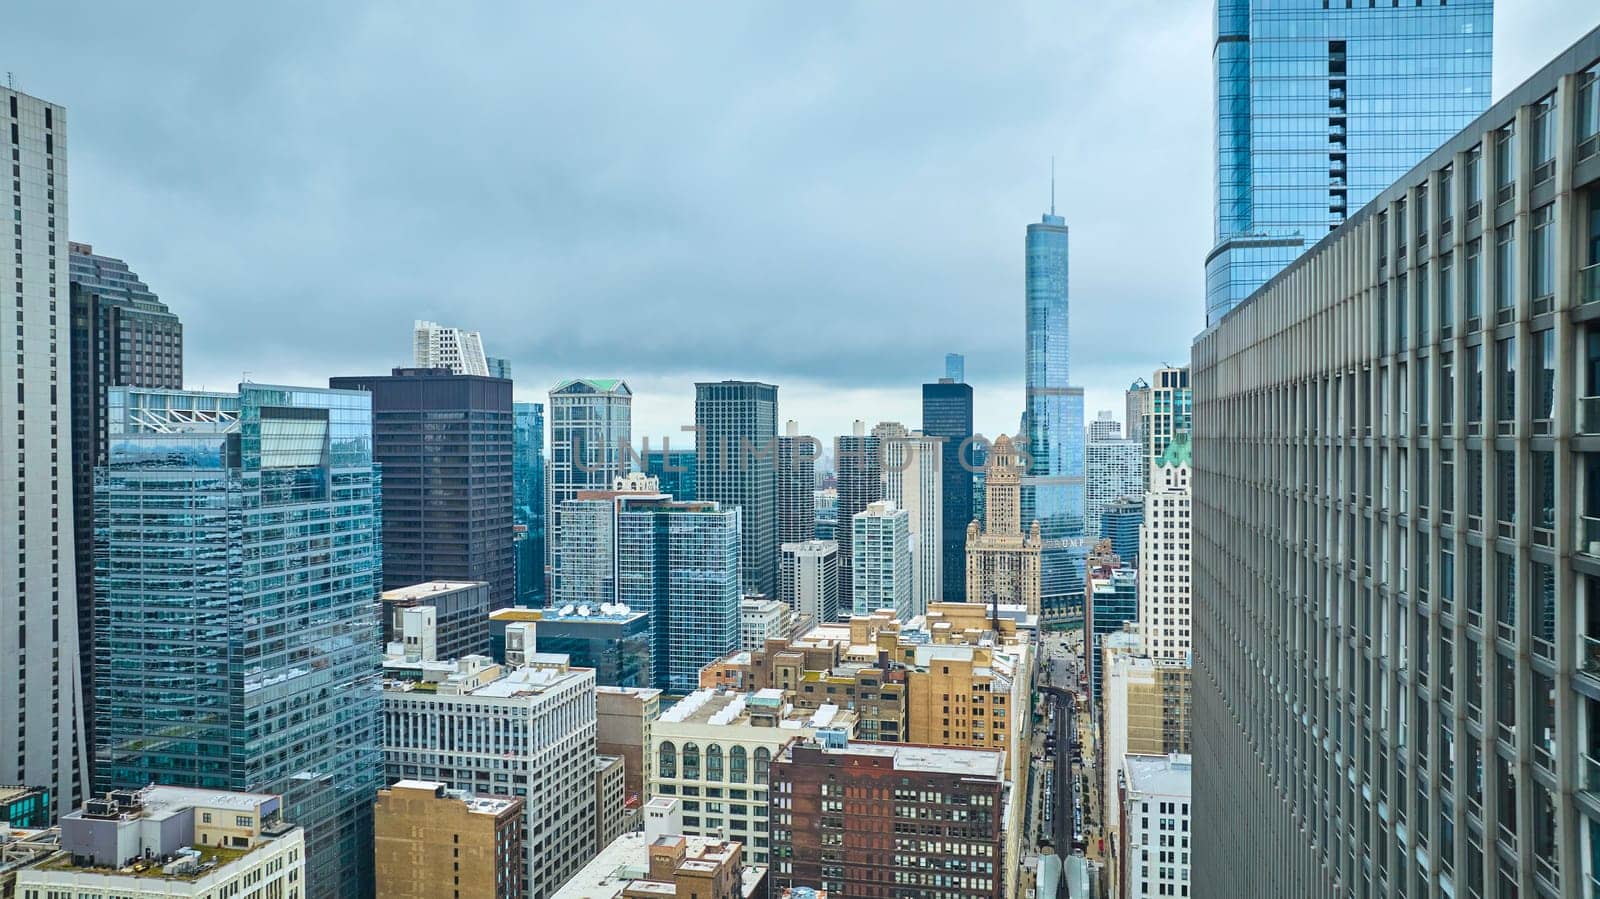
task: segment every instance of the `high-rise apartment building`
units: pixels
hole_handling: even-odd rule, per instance
[[[546,587],[547,531],[545,433],[544,403],[513,403],[513,527],[521,529],[515,542],[516,605],[532,607],[545,605]]]
[[[1389,185],[1396,178],[1483,111],[1490,102],[1493,0],[1452,0],[1448,2],[1362,2],[1307,0],[1218,0],[1213,54],[1216,94],[1215,246],[1206,259],[1206,322],[1211,325]]]
[[[454,672],[428,674],[425,682],[391,677],[382,690],[384,771],[387,781],[424,780],[480,797],[521,799],[523,810],[521,860],[512,871],[521,877],[519,896],[550,896],[595,854],[596,687],[592,670],[558,664],[516,668],[503,667],[480,657],[457,660]]]
[[[553,605],[560,607],[620,602],[617,591],[617,518],[623,509],[634,503],[668,500],[655,479],[635,473],[618,479],[606,490],[586,490],[561,505],[560,511],[564,523],[559,548],[564,565],[556,578]]]
[[[896,426],[898,430],[896,434],[880,433],[880,450],[884,498],[893,502],[907,513],[909,522],[912,574],[912,615],[922,614],[929,604],[943,601],[943,494],[941,440]]]
[[[547,467],[548,494],[546,528],[550,572],[553,579],[560,578],[561,507],[564,502],[576,498],[580,491],[609,489],[615,480],[627,473],[628,449],[631,445],[631,391],[625,382],[617,379],[570,379],[557,384],[550,392],[547,410],[550,422],[549,463]]]
[[[869,504],[882,499],[881,458],[878,438],[867,433],[864,422],[856,420],[851,435],[838,437],[835,446],[835,460],[837,484],[836,525],[836,539],[838,548],[839,598],[841,612],[854,609],[852,520],[854,515],[865,510]]]
[[[892,609],[900,621],[909,620],[915,614],[910,524],[909,514],[890,500],[878,500],[852,518],[852,571],[854,614],[867,614],[880,609]]]
[[[1141,493],[1144,487],[1143,448],[1137,441],[1120,438],[1120,429],[1103,426],[1097,429],[1092,426],[1089,440],[1086,446],[1086,482],[1085,535],[1097,541],[1104,536],[1102,516],[1106,508],[1118,498]],[[1108,418],[1109,413],[1103,413],[1098,425],[1108,421],[1110,426],[1117,426],[1116,420]]]
[[[726,381],[696,384],[695,413],[698,497],[742,510],[742,588],[746,594],[776,595],[778,545],[777,386],[754,382]]]
[[[1077,608],[1084,588],[1084,561],[1088,552],[1084,539],[1085,507],[1083,389],[1069,386],[1068,279],[1068,228],[1063,217],[1054,214],[1053,200],[1051,212],[1027,227],[1025,247],[1026,350],[1024,431],[1029,465],[1022,486],[1022,521],[1025,527],[1038,522],[1042,544],[1040,552],[1041,616],[1050,621],[1070,619],[1069,609]]]
[[[108,462],[95,473],[96,667],[106,675],[97,681],[96,782],[101,789],[135,789],[152,784],[281,794],[286,816],[306,829],[308,897],[371,895],[371,804],[381,776],[378,731],[380,536],[379,472],[373,458],[371,397],[367,392],[241,384],[236,394],[117,387],[108,392]]]
[[[1150,655],[1159,660],[1189,660],[1193,648],[1191,632],[1191,556],[1192,516],[1190,438],[1180,433],[1152,465],[1150,491],[1146,494],[1143,521],[1140,530],[1139,564],[1140,624]]]
[[[72,461],[78,640],[88,747],[93,745],[93,585],[92,516],[94,467],[105,464],[107,432],[106,395],[109,387],[122,386],[179,389],[183,387],[183,325],[124,261],[95,253],[88,244],[69,243]]]
[[[941,520],[942,596],[945,601],[962,601],[966,599],[965,568],[965,547],[967,527],[975,518],[973,503],[973,475],[976,465],[972,450],[973,432],[973,389],[960,379],[947,374],[946,380],[922,385],[922,433],[940,440]]]
[[[1089,442],[1116,440],[1122,439],[1122,424],[1116,420],[1111,410],[1100,410],[1095,419],[1088,422],[1087,437]]]
[[[61,405],[68,401],[61,388],[70,384],[69,345],[56,339],[58,314],[69,311],[68,264],[66,114],[62,107],[7,88],[0,88],[0,146],[7,147],[11,189],[5,192],[14,262],[0,281],[0,301],[17,328],[14,356],[8,353],[0,386],[0,508],[6,509],[4,546],[17,549],[0,557],[0,682],[0,782],[51,787],[61,813],[74,809],[87,788],[89,750],[85,742],[75,566],[65,556],[75,550],[71,467],[76,460],[70,426],[62,427]]]
[[[644,474],[657,478],[661,491],[679,501],[692,501],[698,498],[697,473],[697,452],[694,448],[678,449],[646,449],[644,464]]]
[[[1007,888],[1022,870],[1018,860],[1007,855],[1006,822],[1011,814],[1003,751],[982,749],[958,749],[873,743],[850,743],[834,748],[812,739],[790,742],[771,763],[773,789],[777,794],[772,820],[774,888],[811,887],[839,896],[876,896],[889,883],[899,893],[966,899],[998,899],[1015,894]]]
[[[414,323],[414,367],[420,369],[447,369],[451,374],[491,377],[479,332],[444,326],[433,322],[419,320]],[[505,360],[495,360],[503,366]]]
[[[387,590],[435,580],[488,582],[494,609],[515,604],[516,566],[513,541],[514,425],[510,381],[429,369],[396,369],[388,376],[330,378],[329,388],[371,392],[373,460],[382,466],[383,583]]]
[[[780,549],[779,599],[789,605],[798,619],[818,624],[837,620],[840,616],[838,546],[835,541],[808,540],[803,542],[783,544]]]
[[[821,451],[820,443],[813,437],[800,434],[798,423],[792,420],[786,423],[784,435],[778,438],[776,463],[778,531],[779,545],[814,540],[816,515],[815,494],[817,488],[816,463]]]
[[[495,899],[522,899],[521,887],[523,799],[503,796],[484,796],[461,790],[453,790],[438,781],[401,780],[378,792],[374,809],[375,829],[374,852],[378,895],[387,899],[425,899],[445,895],[463,895]]]
[[[1154,380],[1145,403],[1142,430],[1144,435],[1143,450],[1144,456],[1142,468],[1147,490],[1152,466],[1163,456],[1169,443],[1178,435],[1190,433],[1192,427],[1193,407],[1193,393],[1190,383],[1190,369],[1186,366],[1159,369],[1153,373]]]
[[[1038,522],[1031,523],[1026,532],[1022,528],[1020,493],[1024,468],[1018,459],[1009,437],[1001,435],[995,442],[988,456],[984,486],[987,497],[984,504],[984,523],[982,529],[975,520],[967,527],[966,550],[966,593],[968,602],[991,604],[995,602],[1022,605],[1032,614],[1038,614],[1040,606],[1040,555],[1042,541]]]
[[[953,383],[965,383],[964,371],[965,361],[964,355],[955,353],[948,353],[945,357],[945,371],[944,378]]]
[[[1150,394],[1150,385],[1144,378],[1136,378],[1125,391],[1125,438],[1142,443],[1144,439],[1144,418]]]
[[[1444,895],[1570,895],[1590,888],[1597,831],[1591,759],[1600,757],[1600,687],[1592,649],[1600,642],[1600,492],[1594,397],[1600,392],[1600,154],[1600,31],[1589,33],[1424,160],[1222,320],[1195,344],[1194,526],[1195,724],[1195,895]]]

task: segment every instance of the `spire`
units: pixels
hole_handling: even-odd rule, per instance
[[[1056,214],[1055,203],[1055,158],[1052,154],[1051,161],[1051,198],[1050,213],[1052,216]]]

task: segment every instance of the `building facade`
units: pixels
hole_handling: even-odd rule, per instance
[[[1140,530],[1139,566],[1140,624],[1152,658],[1185,661],[1192,655],[1191,590],[1192,515],[1190,441],[1188,434],[1179,434],[1152,466],[1150,491],[1146,494],[1143,521]]]
[[[1301,896],[1426,894],[1448,883],[1460,895],[1569,894],[1589,889],[1599,823],[1585,771],[1599,752],[1600,693],[1591,650],[1600,638],[1596,487],[1600,487],[1593,396],[1600,395],[1600,347],[1592,316],[1600,306],[1600,85],[1600,32],[1591,32],[1420,163],[1218,323],[1194,345],[1196,404],[1194,450],[1195,795],[1197,896],[1281,891]]]
[[[821,449],[820,443],[813,437],[800,434],[798,423],[792,420],[786,423],[784,435],[778,437],[776,466],[779,545],[808,541],[814,538],[816,517],[815,494],[817,488],[816,465]]]
[[[1139,496],[1122,496],[1110,503],[1104,510],[1101,517],[1101,538],[1111,542],[1112,551],[1131,567],[1139,568],[1141,564],[1140,557],[1141,528],[1145,513],[1145,501]]]
[[[626,766],[622,756],[599,754],[595,758],[594,780],[595,802],[595,829],[597,850],[606,847],[622,834],[630,819],[626,786]],[[635,813],[639,810],[636,803],[632,809]]]
[[[516,570],[513,541],[514,428],[510,381],[485,376],[448,373],[441,369],[396,369],[388,376],[330,378],[330,389],[370,391],[372,398],[372,455],[382,467],[383,581],[387,590],[435,580],[488,582],[494,609],[515,604]]]
[[[1104,536],[1104,512],[1117,498],[1140,494],[1144,488],[1145,476],[1142,471],[1143,447],[1135,441],[1112,437],[1097,439],[1092,435],[1086,447],[1086,494],[1085,533],[1097,540]]]
[[[548,411],[550,422],[549,463],[547,469],[547,547],[550,554],[549,567],[553,578],[560,576],[561,504],[577,497],[579,491],[605,489],[627,472],[626,448],[631,446],[631,391],[625,382],[618,379],[570,379],[557,384],[549,393]]]
[[[965,567],[965,547],[967,526],[975,519],[973,504],[973,472],[977,467],[972,453],[973,435],[973,389],[959,377],[948,377],[942,381],[922,385],[922,433],[941,441],[939,466],[941,514],[941,601],[966,601]]]
[[[838,548],[836,541],[808,540],[803,542],[783,544],[780,548],[779,600],[789,605],[798,620],[819,623],[835,621],[840,618]]]
[[[912,615],[922,614],[930,604],[944,601],[943,572],[943,483],[941,470],[942,452],[939,439],[915,431],[881,439],[883,495],[907,512],[910,531],[912,575]]]
[[[520,529],[515,541],[516,605],[531,607],[544,606],[548,594],[546,581],[547,531],[545,432],[545,408],[543,403],[513,403],[513,527]]]
[[[761,597],[747,597],[741,600],[741,647],[746,650],[759,649],[769,640],[783,640],[790,636],[794,622],[794,614],[788,605],[778,600]]]
[[[1192,764],[1190,755],[1130,755],[1125,757],[1119,770],[1122,799],[1122,832],[1125,844],[1121,860],[1123,896],[1135,897],[1191,895],[1191,794]]]
[[[697,451],[693,449],[663,449],[646,450],[644,471],[647,475],[657,478],[661,491],[679,501],[692,501],[698,499],[697,470]]]
[[[741,511],[742,539],[742,590],[746,593],[776,596],[778,532],[778,489],[777,386],[754,382],[726,381],[696,384],[695,413],[698,497]]]
[[[1042,544],[1039,524],[1034,522],[1023,532],[1020,494],[1024,468],[1017,459],[1009,437],[1000,435],[988,456],[984,486],[986,495],[983,528],[974,520],[967,528],[966,557],[966,593],[968,602],[1020,604],[1036,615],[1040,610],[1040,555]]]
[[[380,536],[379,473],[372,457],[371,396],[365,392],[242,384],[234,394],[114,388],[108,393],[108,461],[95,478],[96,664],[107,676],[97,682],[96,784],[103,789],[138,789],[151,783],[282,795],[286,815],[305,829],[309,897],[371,895],[371,803],[381,775],[378,735]]]
[[[629,807],[635,810],[650,798],[649,789],[654,758],[651,754],[651,735],[654,721],[659,717],[661,690],[651,688],[620,688],[601,685],[596,688],[596,743],[599,754],[621,756],[624,761],[626,800]]]
[[[1211,325],[1485,109],[1490,99],[1494,0],[1455,0],[1449,3],[1391,4],[1253,0],[1218,0],[1213,54],[1216,94],[1215,246],[1206,259],[1206,322]]]
[[[869,504],[882,499],[881,458],[878,438],[867,433],[864,422],[858,420],[853,423],[852,435],[838,437],[835,446],[835,460],[837,483],[837,500],[835,517],[835,538],[838,548],[839,600],[841,611],[855,609],[853,579],[853,517],[866,509]]]
[[[479,332],[444,326],[433,322],[419,320],[414,323],[414,342],[413,365],[419,369],[444,369],[453,374],[490,377],[491,375]],[[503,364],[505,360],[496,360]]]
[[[882,609],[892,609],[900,620],[905,621],[915,616],[910,520],[909,514],[889,499],[874,502],[852,518],[853,601],[855,614],[867,614]]]
[[[377,894],[385,899],[425,899],[448,894],[500,899],[522,899],[521,885],[523,800],[513,797],[480,796],[466,791],[450,789],[438,781],[401,780],[378,792],[374,810],[374,848]]]
[[[1090,700],[1097,707],[1100,701],[1103,676],[1102,644],[1107,635],[1122,632],[1124,624],[1139,621],[1138,575],[1133,569],[1116,566],[1114,558],[1110,563],[1090,564],[1086,599],[1085,652],[1089,678]]]
[[[1146,402],[1142,428],[1144,435],[1144,462],[1142,468],[1148,490],[1150,469],[1164,454],[1169,443],[1179,434],[1187,434],[1192,430],[1193,400],[1189,366],[1159,369],[1153,373],[1154,380]]]
[[[435,610],[434,620],[437,658],[458,659],[470,654],[484,654],[490,652],[490,586],[483,582],[458,583],[436,581],[381,592],[381,619],[384,643],[394,642],[401,631],[401,617],[404,609],[428,606]]]
[[[1125,438],[1143,443],[1144,438],[1144,421],[1150,396],[1150,385],[1144,378],[1136,378],[1125,391]]]

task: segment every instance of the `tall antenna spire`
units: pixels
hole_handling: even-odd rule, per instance
[[[1051,161],[1051,202],[1050,211],[1052,216],[1056,214],[1055,203],[1055,158],[1052,154]]]

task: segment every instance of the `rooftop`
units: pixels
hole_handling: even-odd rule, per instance
[[[385,591],[380,594],[383,601],[400,601],[426,598],[441,593],[450,592],[480,586],[488,587],[486,582],[431,581]]]
[[[391,786],[389,790],[414,790],[431,792],[440,797],[454,799],[463,803],[471,813],[484,814],[496,817],[518,804],[519,800],[510,798],[476,794],[460,790],[451,790],[445,783],[417,780],[400,780]]]
[[[849,730],[855,722],[855,713],[827,703],[814,710],[796,709],[786,699],[783,690],[765,689],[749,694],[734,691],[708,688],[694,691],[661,714],[656,725],[693,724],[716,726],[750,726],[752,710],[776,718],[777,728],[794,730],[836,727]]]
[[[649,850],[652,843],[643,831],[622,834],[607,846],[555,893],[553,899],[614,899],[627,888],[635,892],[658,893],[664,896],[676,896],[675,887],[669,883],[647,880],[649,869]],[[736,844],[709,837],[672,835],[661,839],[686,841],[685,862],[683,866],[693,870],[694,866],[715,867],[706,862],[693,860],[722,857]],[[750,897],[766,875],[766,868],[753,867],[746,863],[741,870],[741,896]]]
[[[843,756],[892,758],[895,771],[939,773],[1000,780],[1004,775],[1004,754],[1001,750],[949,748],[919,745],[882,743],[852,743],[840,748],[831,748],[813,743],[804,744],[811,748],[819,749],[825,756]]]
[[[1123,768],[1129,794],[1190,797],[1191,792],[1192,757],[1187,754],[1147,755],[1130,753],[1125,756]]]

